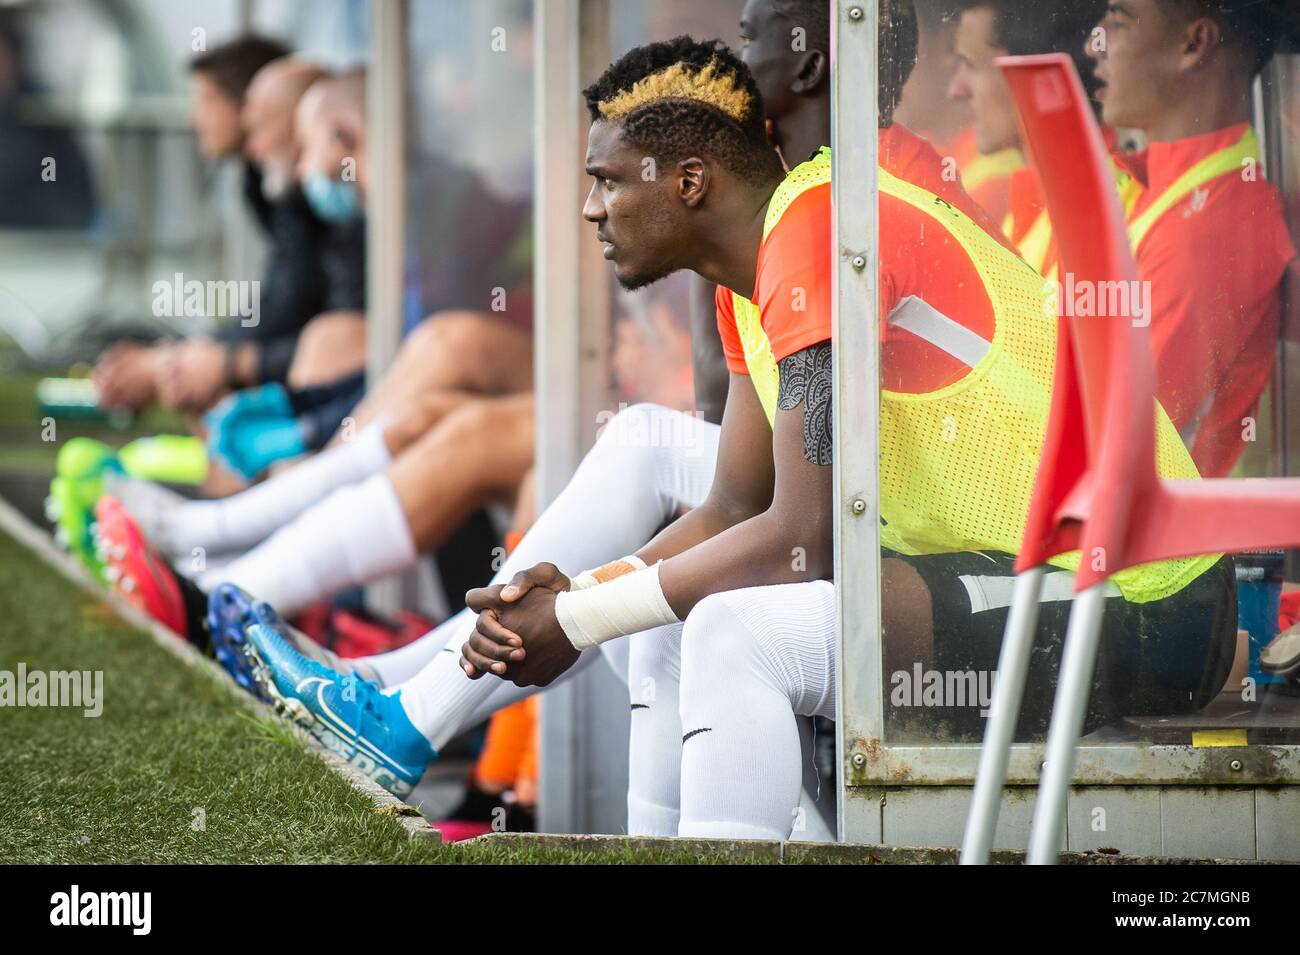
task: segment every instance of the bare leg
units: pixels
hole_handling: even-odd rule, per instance
[[[424,552],[436,546],[486,500],[512,501],[533,462],[533,401],[531,393],[469,402],[454,410],[401,453],[388,472],[418,550]]]
[[[933,657],[933,615],[932,598],[925,582],[912,565],[903,560],[886,558],[882,562],[882,630],[884,645],[884,662],[886,675],[900,670],[911,672],[914,664],[919,662],[925,670],[929,668]]]
[[[321,314],[310,321],[301,332],[286,381],[290,388],[299,389],[320,386],[331,383],[363,369],[365,365],[365,317],[363,313],[352,311],[335,311]]]
[[[352,415],[358,426],[363,426],[382,413],[398,412],[409,407],[422,396],[443,391],[461,391],[486,396],[511,394],[529,390],[532,386],[532,337],[527,332],[480,312],[444,312],[428,317],[406,337],[393,366]]]
[[[387,415],[383,428],[384,442],[394,460],[404,451],[437,426],[449,415],[465,405],[481,400],[468,392],[435,392],[414,398],[406,407]],[[341,431],[335,440],[339,440],[343,436]],[[355,431],[360,425],[354,425]]]

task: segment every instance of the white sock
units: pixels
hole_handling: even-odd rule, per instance
[[[388,476],[378,474],[357,485],[343,487],[306,511],[261,544],[222,569],[201,574],[197,582],[205,591],[226,580],[271,604],[281,615],[290,615],[349,586],[369,583],[410,566],[418,557],[405,516]]]
[[[680,816],[680,779],[682,744],[682,726],[679,711],[682,623],[661,627],[602,645],[629,644],[627,673],[630,701],[629,776],[627,814],[627,833],[633,836],[677,836]]]
[[[546,688],[534,686],[521,687],[489,674],[471,681],[460,668],[462,639],[455,641],[455,651],[449,646],[435,653],[432,660],[420,672],[421,685],[440,687],[446,691],[446,697],[435,697],[430,692],[419,692],[412,680],[401,686],[403,709],[437,752],[458,734],[485,721],[497,712],[544,689],[557,686],[581,673],[602,657],[598,649],[585,650],[575,663]],[[357,662],[373,669],[374,656]],[[450,711],[457,715],[449,720],[444,714]],[[385,687],[390,686],[379,673]]]
[[[491,582],[506,583],[515,573],[547,560],[571,575],[628,554],[643,546],[682,505],[699,506],[711,486],[717,451],[718,428],[693,417],[652,405],[635,405],[612,419],[560,495],[547,507]],[[504,682],[490,675],[472,681],[459,669],[460,647],[472,632],[475,614],[457,615],[447,637],[439,636],[423,646],[427,665],[402,684],[402,703],[412,721],[436,750],[472,723],[468,722],[493,701],[505,698],[510,692],[493,694]],[[647,440],[650,435],[678,436],[680,440]],[[385,667],[378,656],[366,660],[378,669]],[[401,661],[408,664],[419,658],[415,651]],[[454,647],[455,653],[439,652],[445,647]]]
[[[154,534],[145,529],[145,519],[127,502],[127,510],[140,521],[142,530],[162,551],[175,556],[189,555],[196,546],[208,551],[234,550],[259,543],[284,524],[337,488],[358,482],[385,471],[392,460],[384,440],[382,424],[377,422],[361,430],[353,439],[324,450],[258,485],[224,499],[185,502],[178,507],[158,510]]]
[[[835,587],[828,581],[806,583],[744,589],[711,595],[694,607],[683,627],[681,650],[680,713],[682,731],[679,835],[708,838],[750,838],[786,840],[800,817],[804,770],[800,727],[795,715],[835,716]]]
[[[437,654],[448,647],[452,637],[458,631],[468,631],[474,618],[469,610],[465,608],[419,638],[397,649],[363,658],[385,687],[397,686],[414,676]],[[455,651],[459,655],[459,642]]]
[[[191,504],[208,502],[193,502],[160,484],[144,479],[111,472],[105,475],[104,484],[105,493],[118,499],[134,519],[143,535],[152,543],[170,555],[178,554],[166,544],[167,531],[176,513]]]

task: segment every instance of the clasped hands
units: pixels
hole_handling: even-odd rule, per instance
[[[467,605],[479,614],[474,632],[462,648],[461,667],[472,680],[486,673],[509,680],[520,686],[547,686],[574,664],[580,655],[559,624],[555,611],[556,595],[570,589],[570,580],[554,564],[542,563],[514,575],[510,583],[471,590],[466,595]]]

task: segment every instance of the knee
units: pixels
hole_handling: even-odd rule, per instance
[[[533,418],[530,405],[500,399],[479,399],[466,402],[445,416],[434,431],[455,448],[460,461],[479,465],[505,480],[504,488],[517,489],[518,482],[533,462]]]
[[[463,407],[476,402],[475,396],[463,392],[447,391],[437,391],[415,395],[405,408],[391,418],[393,432],[401,437],[401,446],[406,445],[422,436],[444,419]]]
[[[621,408],[618,412],[602,411],[597,418],[599,426],[597,443],[625,445],[648,445],[650,436],[662,428],[666,416],[678,413],[663,406],[651,403],[643,402]]]
[[[660,456],[680,443],[685,433],[678,419],[687,416],[666,407],[649,403],[638,403],[616,412],[603,412],[598,416],[599,430],[591,453],[608,458],[612,454],[641,472],[652,472],[660,462]]]
[[[363,314],[350,311],[324,313],[311,320],[300,333],[287,380],[291,387],[302,388],[325,384],[361,369],[365,362],[365,319]]]
[[[425,361],[436,356],[441,360],[457,360],[475,353],[481,347],[485,337],[485,323],[491,320],[474,311],[443,311],[428,316],[408,335],[404,348]]]
[[[688,681],[708,685],[735,672],[754,651],[755,642],[736,605],[740,590],[711,594],[700,600],[688,615],[683,628],[681,659],[683,685]]]
[[[509,431],[516,423],[514,419],[517,415],[494,400],[479,398],[463,402],[445,415],[442,424],[456,441],[458,446],[469,447],[478,446],[493,447],[505,439]]]
[[[468,452],[474,448],[492,444],[495,439],[495,432],[499,424],[495,411],[485,399],[469,400],[445,415],[440,422],[440,428],[462,453]]]

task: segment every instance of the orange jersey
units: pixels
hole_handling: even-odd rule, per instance
[[[835,264],[831,229],[831,187],[829,183],[802,192],[760,245],[753,296],[776,361],[831,338],[831,275]],[[958,242],[926,213],[883,192],[879,196],[880,271],[879,292],[882,319],[912,296],[987,340],[992,340],[995,323],[991,303],[973,263]],[[942,159],[928,143],[896,124],[880,132],[879,163],[888,173],[923,188],[970,217],[1005,244],[1003,236],[957,181],[946,175]],[[891,391],[929,392],[958,379],[969,370],[965,364],[918,336],[882,320],[882,385]],[[748,374],[729,289],[719,288],[716,299],[718,326],[730,372]]]
[[[1023,155],[1016,149],[1005,149],[985,156],[978,151],[973,127],[968,127],[950,142],[935,147],[940,156],[952,161],[960,175],[963,188],[995,223],[1002,224],[1010,209],[1011,197],[1010,177],[1014,171],[1024,165]]]
[[[1171,207],[1154,223],[1134,251],[1139,277],[1151,287],[1151,330],[1159,399],[1186,442],[1203,476],[1222,476],[1229,471],[1243,450],[1243,419],[1254,415],[1259,396],[1271,376],[1279,334],[1281,279],[1295,251],[1285,226],[1278,190],[1256,171],[1257,179],[1236,171],[1217,176]],[[1154,143],[1146,150],[1115,157],[1143,188],[1129,217],[1134,220],[1195,163],[1241,139],[1247,125],[1239,125],[1169,143]]]

